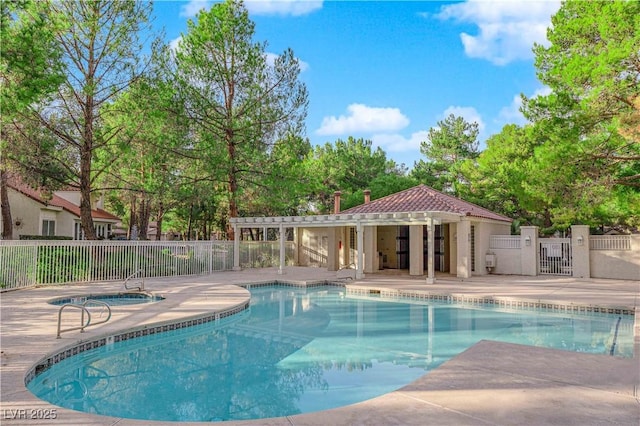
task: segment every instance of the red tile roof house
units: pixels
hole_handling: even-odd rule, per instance
[[[85,239],[80,224],[80,192],[76,190],[69,190],[55,191],[50,198],[44,196],[42,192],[12,178],[8,183],[10,208],[13,224],[13,237],[18,240],[21,235],[38,236],[57,236],[70,237],[75,240]],[[97,202],[92,211],[92,215],[98,238],[108,238],[115,226],[122,219],[102,209],[101,202]]]
[[[317,264],[339,272],[343,267],[351,267],[356,279],[383,269],[408,270],[410,275],[426,275],[428,282],[435,282],[435,271],[447,272],[462,278],[487,274],[485,254],[489,251],[490,236],[495,234],[510,235],[512,219],[422,185],[418,186],[372,201],[369,192],[365,190],[365,199],[363,204],[344,211],[339,210],[340,194],[336,193],[334,214],[309,216],[232,218],[231,222],[236,230],[236,268],[239,268],[239,235],[242,228],[294,228],[297,247],[295,263],[300,266]],[[281,241],[280,273],[284,265],[284,241]]]

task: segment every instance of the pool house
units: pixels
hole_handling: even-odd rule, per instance
[[[296,247],[294,263],[303,266],[322,266],[331,271],[353,273],[353,278],[360,279],[366,274],[373,274],[385,269],[407,270],[413,276],[425,276],[427,283],[433,283],[437,272],[446,272],[461,278],[487,273],[487,262],[491,263],[491,258],[485,255],[489,250],[490,235],[510,234],[512,219],[465,201],[440,192],[424,185],[418,186],[371,201],[369,191],[365,191],[363,204],[344,211],[340,211],[340,192],[334,194],[334,214],[323,215],[276,217],[244,217],[231,219],[235,231],[234,252],[235,268],[239,268],[240,235],[245,228],[261,228],[264,235],[269,228],[279,229],[279,235],[284,235],[287,229],[292,228]],[[280,254],[279,271],[283,272],[285,264],[285,238],[280,238]]]

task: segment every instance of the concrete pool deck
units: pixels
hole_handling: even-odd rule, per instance
[[[439,276],[436,283],[427,285],[423,278],[385,271],[357,281],[346,281],[347,285],[372,289],[406,291],[523,301],[531,301],[636,310],[634,352],[633,359],[602,355],[585,354],[487,341],[480,342],[414,382],[394,392],[360,403],[332,410],[271,419],[223,422],[215,424],[234,425],[581,425],[603,424],[640,425],[640,281],[581,279],[557,277],[487,276],[462,280],[447,275]],[[90,293],[120,292],[124,290],[121,282],[45,287],[6,292],[0,295],[0,328],[1,346],[0,369],[0,425],[58,424],[71,425],[203,425],[203,422],[187,423],[139,421],[87,414],[53,406],[35,397],[24,386],[26,373],[49,353],[122,330],[198,316],[240,305],[249,300],[247,291],[235,285],[250,282],[335,280],[336,274],[320,268],[304,268],[290,267],[280,276],[275,269],[248,270],[174,279],[150,279],[146,281],[146,290],[165,296],[167,300],[152,304],[113,307],[113,316],[109,322],[87,329],[85,333],[69,332],[56,339],[58,306],[49,305],[47,301],[56,297]],[[30,419],[53,413],[56,419]]]

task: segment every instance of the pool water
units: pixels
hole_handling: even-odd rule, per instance
[[[614,342],[617,356],[633,356],[633,320],[632,316],[604,315],[591,316],[525,311],[513,311],[400,300],[386,301],[379,298],[347,295],[341,287],[320,287],[312,289],[274,286],[251,289],[251,309],[222,321],[115,343],[63,360],[35,377],[27,386],[35,395],[53,404],[80,411],[134,419],[176,421],[217,421],[270,418],[328,409],[359,402],[393,391],[413,381],[479,341],[485,339],[608,355]]]
[[[82,304],[89,300],[97,300],[108,304],[111,306],[120,306],[137,304],[152,303],[163,300],[165,299],[160,296],[143,293],[117,293],[113,294],[79,295],[60,298],[49,301],[49,303],[54,305],[75,304]]]

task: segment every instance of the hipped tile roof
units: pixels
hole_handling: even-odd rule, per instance
[[[60,207],[79,218],[80,216],[80,207],[77,205],[59,196],[52,194],[51,199],[46,199],[43,195],[41,191],[37,190],[15,178],[11,178],[8,182],[9,187],[38,202],[46,206]],[[112,221],[120,221],[120,218],[102,209],[92,209],[91,214],[93,219],[100,219]]]
[[[393,213],[416,212],[443,212],[507,222],[512,222],[512,219],[466,201],[451,196],[438,191],[423,184],[375,200],[346,210],[340,213],[354,214],[363,213]]]

